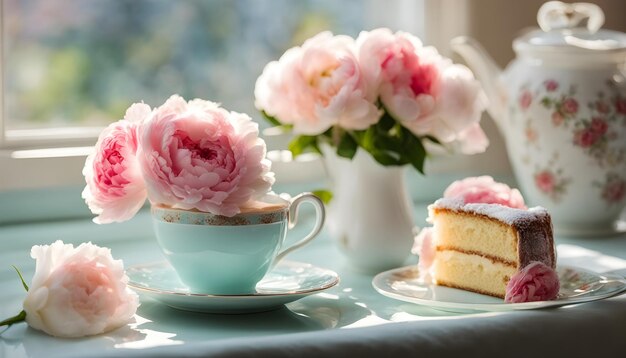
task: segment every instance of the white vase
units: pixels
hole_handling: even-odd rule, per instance
[[[331,236],[335,241],[351,267],[359,271],[374,273],[403,265],[410,254],[414,236],[414,224],[412,206],[405,181],[404,167],[388,167],[380,165],[364,150],[359,149],[352,160],[337,156],[333,149],[327,146],[322,148],[333,194],[333,198],[328,206],[327,227]]]

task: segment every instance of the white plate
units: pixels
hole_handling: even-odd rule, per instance
[[[519,303],[505,303],[502,299],[458,289],[439,286],[418,279],[418,271],[416,266],[407,266],[380,273],[374,277],[372,284],[379,293],[392,298],[422,305],[441,310],[455,312],[494,311],[505,311],[533,309],[562,306],[599,300],[626,292],[626,280],[621,276],[606,274],[601,274],[574,267],[562,266],[556,267],[561,286],[559,294],[556,300]]]
[[[195,293],[190,291],[179,279],[172,267],[165,261],[160,262],[133,266],[126,269],[129,277],[129,286],[141,294],[152,298],[174,308],[191,311],[226,314],[260,312],[278,308],[285,304],[332,287],[339,282],[338,276],[335,272],[304,263],[292,261],[280,261],[257,285],[257,293],[242,295],[215,295]]]

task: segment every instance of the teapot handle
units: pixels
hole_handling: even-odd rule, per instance
[[[604,23],[605,17],[601,8],[597,5],[589,3],[576,3],[568,4],[558,1],[549,1],[541,6],[537,15],[537,21],[542,30],[547,31],[555,29],[573,28],[577,26],[582,20],[587,18],[587,28],[590,33],[594,33],[598,31]]]

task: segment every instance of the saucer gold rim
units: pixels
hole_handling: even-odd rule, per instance
[[[139,285],[129,279],[128,286],[133,289],[150,293],[173,295],[187,297],[221,298],[257,298],[302,295],[307,295],[326,290],[332,288],[340,283],[340,278],[338,274],[332,270],[323,268],[307,263],[296,261],[284,260],[277,264],[278,265],[284,264],[299,265],[304,265],[325,271],[327,273],[332,277],[332,281],[315,288],[303,290],[296,290],[277,293],[260,293],[225,295],[195,293],[191,292],[187,293],[175,291],[152,288]],[[157,261],[153,262],[134,265],[127,268],[126,271],[127,275],[130,270],[140,267],[147,267],[168,264],[167,261]]]

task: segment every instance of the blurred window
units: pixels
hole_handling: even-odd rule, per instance
[[[158,105],[175,92],[188,99],[199,97],[219,102],[229,109],[248,113],[258,119],[253,103],[253,91],[255,80],[267,62],[277,58],[288,48],[323,30],[356,36],[360,30],[371,28],[369,20],[378,7],[398,1],[324,0],[187,0],[181,1],[159,0],[4,0],[3,29],[4,69],[4,127],[8,134],[23,130],[57,128],[80,127],[101,127],[121,117],[129,104],[143,100],[152,106]]]
[[[35,158],[84,155],[104,126],[120,118],[131,103],[142,101],[152,106],[160,105],[174,92],[188,99],[201,98],[222,103],[227,109],[248,113],[263,126],[267,126],[254,107],[253,85],[266,63],[279,58],[285,50],[324,30],[355,36],[362,30],[383,26],[423,35],[423,0],[97,0],[0,0],[0,150],[0,165],[8,172],[6,158]],[[79,151],[39,151],[43,148],[82,147]],[[58,170],[80,173],[80,168],[55,165]],[[0,180],[0,188],[7,185]]]

